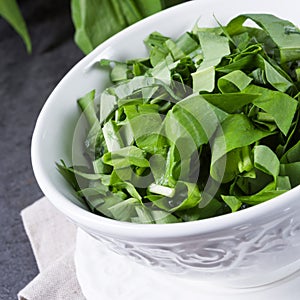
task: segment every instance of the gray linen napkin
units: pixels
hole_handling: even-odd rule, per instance
[[[74,261],[74,254],[76,235],[76,226],[68,221],[57,209],[53,207],[45,197],[44,197],[25,209],[21,213],[25,229],[32,247],[40,273],[23,289],[18,293],[18,300],[83,300],[85,299],[82,293],[76,277]]]

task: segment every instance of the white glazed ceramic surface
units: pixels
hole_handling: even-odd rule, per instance
[[[204,0],[189,2],[162,12],[132,26],[105,42],[75,66],[65,77],[49,97],[38,119],[32,141],[32,158],[33,168],[39,185],[50,201],[70,219],[96,238],[106,243],[115,251],[150,266],[189,278],[218,281],[224,285],[243,287],[260,285],[280,279],[300,269],[300,186],[275,199],[255,207],[232,214],[210,219],[179,224],[145,225],[120,222],[94,215],[82,208],[74,196],[71,188],[56,170],[55,163],[61,159],[71,164],[73,132],[80,113],[75,100],[94,88],[100,93],[109,83],[107,73],[94,67],[100,58],[109,58],[119,60],[146,56],[146,50],[142,41],[150,32],[157,31],[174,38],[188,29],[189,31],[200,16],[200,26],[216,26],[213,13],[221,23],[225,24],[233,17],[242,13],[273,13],[280,17],[288,19],[298,25],[298,14],[300,6],[296,0],[281,1],[253,0],[249,1],[231,0]]]
[[[300,300],[300,272],[295,273],[294,275],[275,283],[261,287],[248,289],[234,289],[222,287],[213,281],[209,284],[206,282],[201,282],[173,276],[165,273],[152,270],[143,265],[132,262],[125,257],[112,252],[102,243],[88,235],[87,233],[79,229],[77,233],[77,237],[76,248],[74,257],[77,277],[83,293],[87,300],[93,300],[97,299],[106,300],[171,300],[193,299],[218,300],[284,300]]]

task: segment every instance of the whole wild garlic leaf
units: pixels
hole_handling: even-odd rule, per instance
[[[0,0],[0,16],[4,18],[15,30],[20,36],[22,39],[26,47],[28,53],[31,53],[32,49],[31,40],[28,32],[27,27],[20,10],[16,0]]]
[[[130,25],[165,8],[178,4],[185,1],[179,0],[172,0],[168,1],[160,0],[93,0],[85,1],[71,0],[71,13],[76,32],[74,38],[75,42],[84,53],[88,54],[102,42],[114,34],[120,31]],[[0,0],[0,15],[12,26],[22,39],[26,47],[28,53],[31,53],[32,47],[30,36],[26,25],[16,0]]]
[[[85,54],[89,53],[101,43],[116,33],[142,19],[155,13],[160,11],[165,8],[183,2],[181,1],[141,0],[71,0],[71,13],[76,32],[74,38],[76,43]]]

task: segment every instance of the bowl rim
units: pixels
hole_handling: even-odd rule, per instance
[[[47,116],[48,108],[51,102],[55,100],[57,92],[64,83],[77,70],[91,63],[107,47],[125,33],[129,33],[142,24],[146,24],[150,19],[154,21],[168,15],[178,9],[190,9],[194,6],[196,8],[204,2],[211,3],[210,0],[203,1],[191,1],[171,7],[144,19],[128,27],[110,38],[104,42],[77,63],[68,72],[60,81],[49,96],[40,112],[33,132],[31,146],[31,158],[34,174],[41,189],[44,194],[57,209],[81,227],[90,229],[96,231],[101,231],[109,235],[117,235],[124,238],[135,237],[141,237],[145,239],[170,238],[199,235],[199,233],[208,233],[222,230],[240,225],[251,224],[254,220],[263,219],[272,212],[280,213],[291,209],[287,204],[295,199],[300,192],[300,185],[283,194],[263,203],[257,205],[237,212],[200,220],[186,222],[166,224],[142,224],[119,221],[97,215],[78,206],[58,191],[48,178],[47,172],[40,167],[43,157],[39,149],[39,143],[43,134],[42,129],[42,125]]]

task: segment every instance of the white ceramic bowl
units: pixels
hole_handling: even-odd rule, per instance
[[[107,242],[115,251],[148,265],[155,266],[165,271],[196,279],[213,281],[223,285],[242,287],[261,285],[278,280],[300,269],[300,186],[270,201],[236,213],[199,221],[185,223],[160,225],[146,225],[121,222],[95,215],[82,208],[74,196],[72,189],[56,170],[55,162],[63,158],[67,163],[71,163],[71,149],[73,132],[80,113],[75,100],[94,88],[100,93],[109,83],[107,73],[92,67],[101,58],[123,59],[146,56],[146,50],[142,41],[151,32],[158,31],[173,38],[192,28],[196,20],[200,17],[200,24],[206,26],[216,26],[213,13],[223,25],[237,14],[255,12],[272,13],[298,24],[299,3],[295,0],[285,2],[284,6],[280,0],[269,1],[265,0],[242,1],[238,0],[204,0],[189,2],[162,12],[133,25],[105,42],[77,64],[61,81],[50,96],[44,106],[37,121],[32,140],[32,160],[35,176],[43,192],[55,206],[80,227],[97,239]]]

